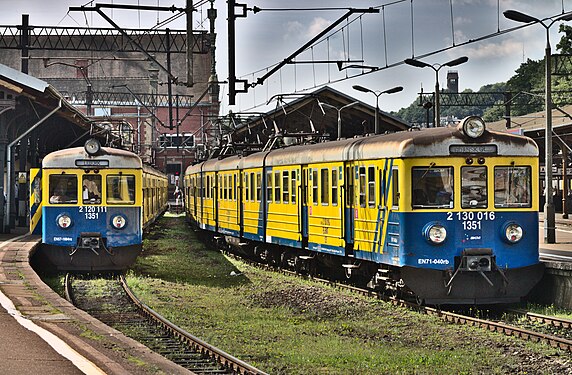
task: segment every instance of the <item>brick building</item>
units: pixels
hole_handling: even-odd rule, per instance
[[[209,15],[212,23],[210,30],[193,30],[191,39],[187,41],[187,32],[183,30],[122,30],[95,28],[77,28],[30,26],[26,15],[22,16],[22,25],[4,26],[0,38],[0,63],[45,81],[55,88],[67,100],[94,123],[98,124],[121,140],[120,146],[138,153],[144,161],[169,174],[173,190],[178,177],[195,158],[195,146],[203,142],[204,130],[210,128],[211,120],[219,114],[218,84],[214,67],[214,19],[217,13],[211,8]]]

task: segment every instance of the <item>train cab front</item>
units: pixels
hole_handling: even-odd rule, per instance
[[[538,257],[538,181],[534,178],[538,173],[538,163],[534,148],[529,150],[525,139],[511,142],[506,141],[506,135],[486,134],[483,122],[477,119],[459,126],[459,138],[449,148],[450,156],[445,160],[422,161],[413,166],[411,180],[412,191],[410,220],[403,238],[411,239],[405,248],[401,275],[406,285],[421,299],[430,304],[479,304],[512,303],[521,301],[542,278],[544,268]],[[440,200],[440,191],[447,191],[447,201]]]
[[[538,216],[536,212],[523,213],[507,212],[486,213],[482,212],[461,212],[450,215],[453,219],[449,221],[429,222],[425,228],[425,246],[419,244],[408,253],[407,265],[401,268],[401,276],[405,284],[421,300],[428,304],[460,304],[471,305],[519,303],[540,280],[544,272],[544,266],[538,259]],[[467,230],[467,222],[474,218],[473,229]]]
[[[45,164],[41,174],[42,181],[42,241],[41,252],[57,270],[89,272],[94,271],[113,271],[124,270],[134,263],[142,248],[141,208],[142,204],[142,180],[140,163],[130,162],[129,156],[115,155],[101,151],[97,143],[88,141],[85,146],[85,151],[74,149],[63,151],[50,161],[48,169]]]
[[[122,209],[110,207],[90,208],[95,211],[94,215],[86,215],[90,219],[86,219],[85,207],[66,207],[66,212],[58,214],[53,210],[45,209],[43,238],[41,252],[57,270],[64,271],[90,272],[97,271],[118,271],[125,270],[134,263],[142,248],[139,221],[140,210],[136,208]]]

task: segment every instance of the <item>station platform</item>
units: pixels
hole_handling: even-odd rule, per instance
[[[29,262],[39,243],[39,236],[30,236],[24,228],[16,228],[9,234],[0,234],[0,330],[2,334],[0,340],[0,374],[34,374],[51,375],[84,374],[190,374],[188,370],[176,365],[137,342],[93,318],[83,311],[76,308],[52,290],[42,281],[31,267]]]
[[[567,218],[562,218],[562,214],[557,213],[555,219],[556,230],[555,233],[555,243],[545,243],[544,238],[544,215],[541,211],[539,214],[539,247],[541,252],[550,252],[556,254],[560,254],[564,255],[569,253],[572,258],[572,214]]]

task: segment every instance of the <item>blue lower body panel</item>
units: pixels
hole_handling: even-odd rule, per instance
[[[85,206],[49,206],[43,207],[42,238],[41,252],[58,271],[108,271],[124,270],[128,268],[134,263],[142,248],[141,207]],[[57,219],[62,213],[71,218],[71,224],[66,228],[62,228],[57,225]],[[120,215],[125,219],[126,223],[122,229],[117,229],[112,226],[111,221],[116,215]]]
[[[112,248],[109,252],[102,248],[96,250],[85,248],[74,249],[73,247],[69,247],[48,245],[42,245],[40,249],[41,252],[55,268],[58,271],[94,272],[103,271],[120,271],[128,269],[134,264],[142,249],[142,245],[136,245]]]
[[[497,271],[491,271],[483,273],[487,278],[477,272],[460,272],[447,288],[447,283],[450,279],[450,275],[443,271],[409,267],[403,267],[400,272],[405,283],[417,296],[428,304],[476,304],[511,303],[520,302],[542,278],[544,271],[544,264],[537,264],[525,267],[511,269],[503,271],[504,277]]]

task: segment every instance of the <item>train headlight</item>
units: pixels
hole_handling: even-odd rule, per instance
[[[56,222],[59,228],[66,229],[72,226],[73,223],[69,215],[67,214],[61,214],[57,216],[56,221]]]
[[[513,244],[518,242],[522,239],[523,235],[523,230],[521,226],[516,223],[512,222],[514,223],[507,223],[504,227],[504,231],[503,229],[505,240],[508,242]]]
[[[447,236],[447,232],[444,226],[440,224],[436,223],[430,223],[425,227],[424,232],[425,237],[430,243],[435,244],[440,244],[444,242]]]
[[[127,221],[126,218],[121,215],[117,215],[113,217],[111,222],[112,226],[116,229],[123,229],[126,225]]]
[[[101,149],[101,145],[97,139],[93,138],[91,138],[85,142],[84,147],[85,151],[90,155],[94,155],[98,153]]]
[[[463,119],[461,123],[462,130],[464,134],[471,138],[479,138],[484,132],[486,128],[484,121],[480,117],[476,116],[470,116]]]

